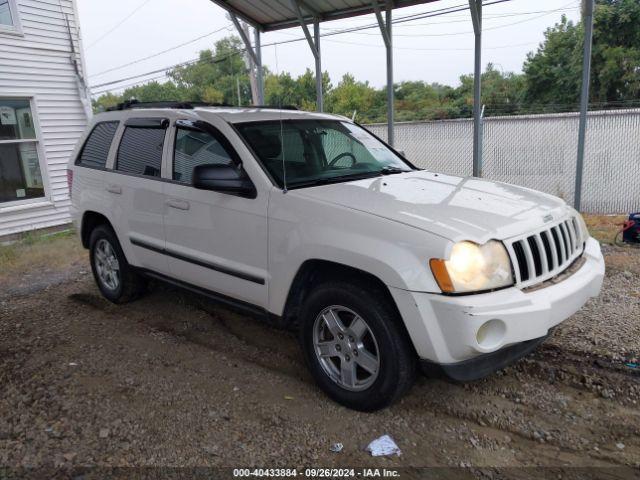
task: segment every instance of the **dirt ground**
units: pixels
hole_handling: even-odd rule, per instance
[[[640,467],[640,249],[604,246],[608,268],[602,295],[560,326],[549,340],[526,359],[483,380],[463,386],[421,377],[407,396],[392,407],[374,414],[357,413],[333,403],[318,390],[307,372],[294,336],[225,310],[201,298],[161,285],[154,285],[148,295],[134,303],[117,307],[98,295],[85,255],[74,236],[64,235],[42,246],[30,245],[33,262],[23,261],[24,251],[5,255],[0,276],[0,467],[141,466],[309,467],[314,466],[420,467],[429,466],[469,467],[479,475],[493,478],[492,468],[533,466]],[[400,457],[372,458],[363,448],[382,434],[391,434],[403,452]],[[330,451],[336,441],[345,445],[341,453]],[[53,251],[55,264],[41,250]],[[65,251],[63,259],[55,251]]]

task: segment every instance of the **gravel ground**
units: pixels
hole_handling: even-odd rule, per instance
[[[100,296],[86,265],[75,261],[62,271],[43,276],[30,271],[10,285],[0,283],[0,467],[133,466],[255,466],[259,467],[352,466],[384,467],[421,466],[464,466],[493,478],[492,468],[529,466],[640,467],[640,368],[631,367],[640,357],[640,250],[606,247],[608,271],[603,293],[556,330],[555,335],[526,359],[477,383],[458,385],[420,377],[407,397],[392,407],[372,415],[350,411],[328,400],[315,386],[305,368],[294,336],[225,310],[195,296],[160,285],[153,286],[147,297],[122,307],[110,304]],[[403,451],[400,457],[371,458],[363,447],[382,434],[391,434]],[[329,448],[338,441],[344,444],[343,452],[333,453]]]

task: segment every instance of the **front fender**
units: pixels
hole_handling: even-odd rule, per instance
[[[274,189],[271,194],[269,208],[269,310],[276,315],[282,315],[290,288],[298,271],[304,262],[310,260],[325,260],[362,270],[375,276],[387,286],[400,289],[436,293],[440,291],[428,267],[429,259],[442,256],[449,241],[443,238],[403,224],[362,212],[297,195],[295,190],[287,193]]]

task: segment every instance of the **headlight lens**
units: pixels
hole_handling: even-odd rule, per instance
[[[582,237],[583,241],[585,241],[590,237],[590,233],[585,221],[582,215],[576,211],[576,213],[575,214],[579,225],[581,229]]]
[[[510,259],[504,246],[501,242],[493,240],[483,245],[479,245],[468,241],[459,242],[454,245],[449,260],[431,259],[430,266],[435,278],[442,291],[448,293],[460,293],[489,290],[514,284]]]

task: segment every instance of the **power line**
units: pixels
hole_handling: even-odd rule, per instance
[[[503,28],[505,28],[531,21],[550,15],[559,11],[566,10],[569,5],[573,5],[575,3],[572,2],[557,9],[550,10],[543,14],[532,18],[528,18],[520,21],[491,27],[483,28],[483,32]],[[475,32],[469,31],[462,32],[454,32],[430,34],[394,34],[394,37],[432,37],[451,36],[471,34]],[[347,32],[361,35],[376,36],[379,35],[375,33],[361,32],[354,30],[351,32]],[[374,27],[365,27],[369,29]],[[362,28],[358,30],[364,29],[366,28]]]
[[[419,51],[434,51],[441,52],[464,51],[466,52],[475,50],[472,48],[432,48],[410,47],[399,47],[393,46],[394,50]],[[384,47],[384,44],[371,44],[347,41],[335,40],[325,40],[326,42],[349,45],[368,47],[380,48]],[[483,47],[483,50],[503,49],[516,48],[527,46],[537,45],[539,42],[528,42],[524,43],[507,45]]]
[[[208,37],[228,28],[232,25],[228,24],[221,28],[205,34],[188,41],[148,56],[140,58],[118,66],[110,68],[106,70],[102,71],[90,76],[91,77],[95,77],[121,69],[159,56],[169,52],[185,46],[196,42],[204,38]]]
[[[393,23],[400,23],[417,19],[439,16],[458,11],[469,10],[468,4],[460,4],[456,6],[445,8],[419,14],[414,14],[399,18],[393,21]],[[99,88],[120,83],[137,78],[155,74],[175,68],[191,64],[200,60],[196,58],[191,60],[141,74],[136,75],[113,81],[107,82],[97,85],[91,86],[92,89]],[[333,36],[351,32],[357,30],[378,27],[377,23],[366,26],[335,31],[325,33],[321,35],[322,37]],[[298,38],[264,44],[263,47],[293,43],[305,40],[305,37],[296,37]],[[495,0],[484,4],[487,6],[507,2],[513,0]],[[244,53],[247,48],[242,48],[236,53]]]
[[[146,82],[151,82],[158,79],[166,77],[166,70],[172,69],[171,68],[161,69],[164,73],[161,75],[124,85],[119,86],[114,89],[124,89],[142,84]],[[394,47],[393,49],[413,51],[473,51],[472,48],[449,49],[413,48]],[[489,50],[496,49],[517,48],[525,46],[537,45],[537,42],[530,42],[526,43],[498,46],[488,46],[483,48]],[[381,48],[385,45],[377,45],[354,42],[333,40],[326,40],[327,42],[334,43],[367,47]],[[242,53],[240,50],[226,55],[223,57],[212,57],[215,63],[223,61],[234,55]],[[200,59],[190,60],[190,61],[175,65],[173,68],[181,66],[186,66],[200,61]],[[113,90],[113,89],[106,89],[92,93],[98,95]],[[117,83],[138,77],[138,76],[118,81],[114,81]],[[108,84],[94,86],[93,88],[99,88]],[[278,45],[275,43],[263,46]],[[157,71],[147,73],[149,74],[158,73]]]
[[[126,89],[146,84],[162,78],[166,78],[166,72],[160,75],[140,81],[133,82],[129,84],[126,84],[116,88],[120,89],[127,90]],[[108,92],[112,91],[114,89],[107,89],[100,91],[92,93],[95,95],[101,95]]]
[[[205,37],[221,31],[221,29],[209,33],[179,45],[170,48],[156,54],[141,58],[130,62],[98,73],[90,76],[94,77],[132,65],[160,55],[189,44],[199,40]],[[426,13],[429,14],[438,13],[442,14],[446,13],[453,8],[461,7],[463,5],[459,5],[454,7],[449,7],[432,11]],[[421,14],[414,14],[396,19],[393,23],[397,23],[405,19],[409,19],[417,16],[426,14],[424,12]],[[278,43],[274,42],[271,44],[263,45],[265,46],[270,46]],[[372,28],[372,25],[368,25],[362,28]],[[502,0],[497,2],[491,2],[494,3],[501,3],[501,1],[509,1],[507,0]],[[281,43],[290,43],[285,41],[284,41]],[[231,25],[229,24],[223,29]],[[278,33],[284,33],[283,31]],[[422,16],[418,18],[423,18]],[[331,33],[332,35],[336,33]]]
[[[146,0],[136,8],[124,18],[120,21],[113,27],[91,43],[91,44],[86,47],[87,50],[91,48],[107,36],[114,31],[124,23],[152,0]]]
[[[552,10],[542,10],[526,12],[517,12],[489,15],[483,15],[483,22],[487,20],[495,20],[510,17],[543,13],[565,11],[573,11],[576,7],[571,8],[560,8]],[[398,25],[398,28],[405,28],[440,25],[456,23],[468,23],[469,19],[460,17],[459,20],[433,22],[410,24]]]
[[[392,23],[402,23],[420,19],[439,16],[459,11],[468,10],[469,6],[459,5],[429,12],[425,12],[398,18]],[[160,69],[145,73],[93,86],[92,88],[99,88],[146,76],[164,72],[162,76],[158,77],[154,77],[154,79],[164,77],[167,71],[177,67],[189,65],[198,62],[198,58]],[[571,5],[575,5],[575,2],[571,2],[556,9],[545,11],[543,15],[508,24],[490,27],[483,30],[491,30],[508,27],[514,25],[534,20],[565,9]],[[373,24],[341,30],[336,30],[327,32],[321,35],[322,37],[333,36],[348,33],[353,33],[359,30],[372,28],[376,28],[378,24]],[[269,43],[262,46],[265,47],[297,42],[305,40],[304,36],[293,39]],[[246,47],[219,59],[221,61],[233,55],[246,52]],[[427,51],[436,49],[409,48],[395,47],[393,48],[416,51]],[[486,3],[485,6],[504,2],[512,0],[494,0],[496,1]],[[514,46],[508,46],[486,47],[492,49],[516,47]],[[399,36],[441,36],[439,35],[404,35],[400,34]],[[441,34],[448,35],[465,34],[469,32],[457,32],[450,34]],[[463,49],[441,49],[441,51],[461,50]],[[94,94],[104,93],[111,90],[108,89]],[[160,52],[150,57],[163,54]],[[113,89],[127,88],[121,86]],[[371,46],[369,45],[359,44],[363,46]],[[526,44],[521,44],[517,46],[523,46]],[[131,63],[138,63],[137,60]],[[349,43],[343,41],[339,43]],[[213,59],[218,60],[218,56]],[[147,79],[146,83],[152,79]],[[371,35],[363,32],[363,34]]]

